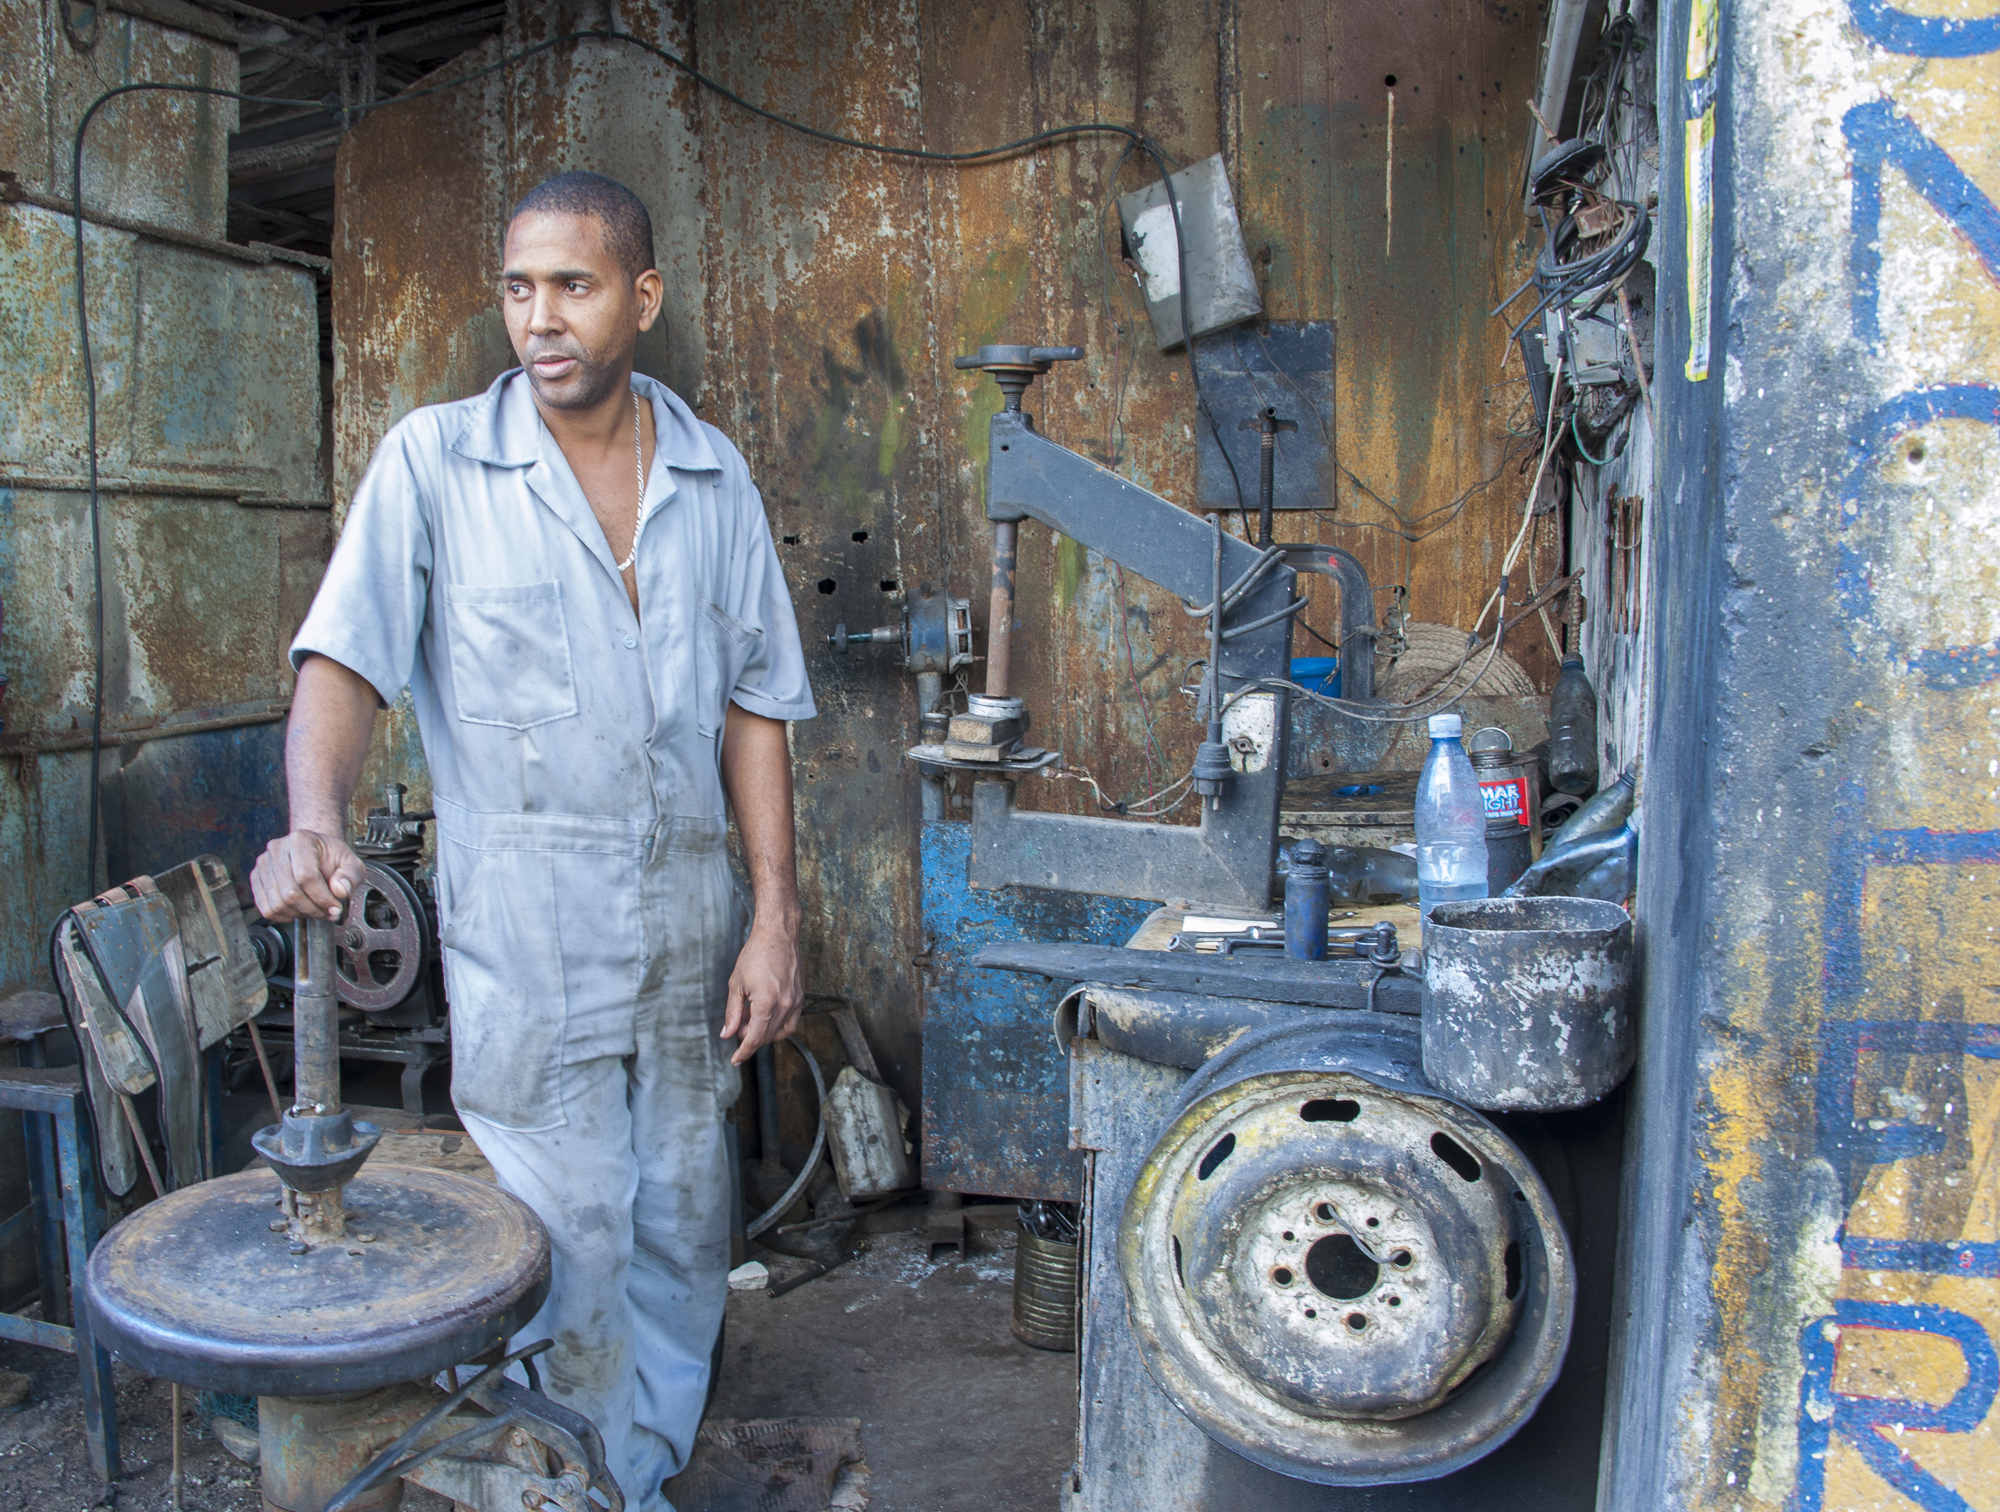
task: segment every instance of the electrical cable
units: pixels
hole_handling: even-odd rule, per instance
[[[1480,611],[1468,633],[1468,648],[1458,663],[1431,686],[1440,692],[1426,691],[1414,699],[1397,704],[1377,705],[1324,695],[1287,679],[1256,679],[1248,682],[1220,703],[1224,711],[1252,691],[1284,688],[1364,722],[1403,724],[1428,718],[1432,708],[1465,696],[1489,673],[1507,629],[1506,612],[1508,578],[1537,518],[1533,507],[1555,445],[1554,406],[1550,405],[1540,462],[1523,504],[1523,522],[1502,562],[1500,581]],[[1481,668],[1463,688],[1453,688],[1453,681],[1479,646],[1478,630],[1497,602],[1499,609],[1495,632]],[[1553,372],[1554,382],[1559,385],[1563,361],[1559,353]],[[1384,709],[1417,709],[1413,714],[1386,714]]]
[[[1611,456],[1600,458],[1591,453],[1582,439],[1578,425],[1578,412],[1581,406],[1572,406],[1569,422],[1570,431],[1582,460],[1598,467],[1608,466],[1615,458]]]
[[[1241,508],[1243,487],[1204,397],[1191,332],[1186,250],[1179,196],[1173,185],[1171,159],[1160,146],[1134,127],[1106,122],[1072,123],[985,148],[950,153],[872,142],[815,127],[755,104],[666,48],[629,33],[606,27],[564,33],[445,81],[363,104],[345,104],[332,95],[314,101],[193,84],[146,82],[118,86],[96,97],[85,110],[72,137],[72,203],[78,326],[87,411],[88,482],[93,578],[93,683],[88,808],[88,891],[97,892],[104,681],[104,575],[98,445],[98,404],[87,307],[82,165],[87,130],[100,110],[115,99],[138,93],[188,94],[339,116],[344,130],[360,116],[454,90],[560,47],[591,40],[630,45],[662,60],[714,94],[754,116],[812,140],[903,161],[960,166],[997,162],[1058,142],[1090,136],[1116,136],[1127,142],[1119,167],[1134,149],[1145,152],[1161,175],[1174,225],[1182,332],[1196,404],[1228,466]]]

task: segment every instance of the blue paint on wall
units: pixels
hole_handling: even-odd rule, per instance
[[[1849,445],[1849,468],[1842,494],[1839,588],[1844,606],[1860,634],[1876,626],[1871,548],[1866,543],[1866,532],[1871,523],[1866,494],[1873,463],[1887,446],[1912,429],[1941,420],[1969,420],[2000,428],[2000,388],[1983,384],[1959,384],[1919,388],[1893,397],[1858,427]],[[2000,678],[2000,642],[1980,645],[1892,649],[1932,689],[1944,691],[1979,685]]]
[[[1973,1512],[1970,1504],[1928,1472],[1908,1451],[1925,1440],[1902,1441],[1905,1430],[1928,1434],[1964,1434],[1979,1428],[2000,1389],[2000,1359],[1978,1319],[1935,1305],[1842,1300],[1832,1316],[1809,1322],[1801,1336],[1805,1365],[1800,1399],[1801,1451],[1797,1490],[1791,1505],[1799,1512],[1820,1512],[1824,1504],[1826,1461],[1835,1434],[1847,1441],[1883,1480],[1926,1512]],[[1842,1333],[1853,1328],[1938,1337],[1958,1347],[1968,1379],[1946,1403],[1936,1404],[1907,1398],[1860,1395],[1835,1390],[1834,1380]]]

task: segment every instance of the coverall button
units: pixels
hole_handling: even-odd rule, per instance
[[[628,635],[624,639],[624,644],[627,649],[635,648],[637,644],[636,637]]]

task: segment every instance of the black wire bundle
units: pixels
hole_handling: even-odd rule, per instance
[[[1596,199],[1595,204],[1570,211],[1546,236],[1530,281],[1493,312],[1495,316],[1530,286],[1542,295],[1531,312],[1510,331],[1510,341],[1519,341],[1525,329],[1552,307],[1567,310],[1574,302],[1617,283],[1643,256],[1650,242],[1651,215],[1644,207],[1630,201],[1609,201],[1623,211],[1623,225],[1611,243],[1590,252],[1578,252],[1579,243],[1586,239],[1581,218],[1605,200]]]

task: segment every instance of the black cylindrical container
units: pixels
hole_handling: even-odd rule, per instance
[[[1499,897],[1529,866],[1533,858],[1532,840],[1539,803],[1540,765],[1530,756],[1516,756],[1509,733],[1494,725],[1475,732],[1465,745],[1479,781],[1487,817],[1488,896]]]
[[[1322,960],[1326,958],[1329,909],[1329,878],[1326,850],[1317,840],[1302,838],[1292,847],[1286,884],[1284,908],[1286,955],[1293,959]]]

